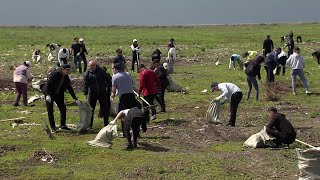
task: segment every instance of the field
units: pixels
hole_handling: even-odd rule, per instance
[[[27,118],[23,122],[43,124],[41,126],[20,126],[12,128],[9,122],[0,122],[0,179],[197,179],[297,179],[299,173],[295,148],[307,148],[299,143],[292,144],[289,149],[250,149],[242,147],[242,143],[251,135],[261,130],[267,122],[267,107],[276,106],[280,112],[285,114],[295,127],[298,134],[297,138],[316,146],[320,146],[320,112],[319,108],[320,96],[320,78],[319,68],[311,53],[320,47],[319,31],[320,27],[318,23],[306,24],[268,24],[246,25],[202,26],[140,27],[128,26],[88,27],[0,27],[0,120],[22,116]],[[151,122],[150,127],[146,133],[141,133],[140,147],[133,151],[124,151],[125,138],[115,138],[112,149],[97,148],[86,145],[86,141],[93,140],[103,125],[102,119],[98,118],[95,111],[94,131],[80,136],[75,132],[59,132],[55,135],[55,140],[50,140],[44,130],[44,122],[48,122],[44,100],[36,101],[34,107],[13,107],[15,94],[10,94],[5,101],[1,102],[10,92],[13,87],[12,79],[13,67],[26,60],[31,60],[31,53],[40,48],[43,58],[48,51],[45,45],[49,43],[58,43],[69,48],[75,36],[84,37],[90,59],[97,59],[100,64],[107,66],[110,73],[110,61],[115,55],[115,49],[121,47],[129,61],[131,53],[130,47],[132,39],[137,38],[142,48],[142,62],[149,64],[152,51],[158,47],[166,57],[166,46],[170,38],[174,38],[179,49],[175,72],[171,77],[177,83],[187,89],[187,94],[170,92],[166,94],[167,112],[159,114],[157,120]],[[292,95],[290,73],[288,68],[285,76],[275,76],[278,88],[274,88],[280,97],[279,101],[272,102],[266,101],[266,88],[259,82],[261,102],[254,101],[254,89],[248,102],[243,98],[238,110],[236,127],[225,127],[229,115],[228,104],[223,106],[221,115],[222,125],[209,124],[205,117],[207,108],[211,100],[219,95],[219,92],[210,92],[211,81],[230,82],[238,85],[246,95],[247,87],[245,72],[238,70],[228,70],[229,57],[234,53],[241,54],[249,49],[261,52],[263,39],[270,33],[276,47],[283,47],[284,43],[280,43],[280,36],[286,35],[291,29],[295,36],[302,35],[303,43],[297,44],[306,60],[306,77],[313,95],[307,96],[299,86],[297,96]],[[79,119],[78,110],[69,94],[66,92],[67,124],[76,124]],[[45,76],[45,72],[55,64],[53,62],[33,63],[32,72],[38,76]],[[73,84],[79,99],[83,101],[85,97],[82,92],[82,75],[72,71]],[[54,162],[48,163],[40,160],[43,149],[52,155]],[[59,125],[59,111],[55,107],[55,122]],[[31,88],[28,92],[29,97],[39,93]],[[262,68],[262,81],[265,81],[265,72]],[[222,65],[216,66],[215,62],[219,59]],[[138,74],[133,72],[132,76],[136,79]],[[205,89],[209,90],[205,93],[201,92]]]

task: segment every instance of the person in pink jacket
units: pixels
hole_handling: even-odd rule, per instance
[[[28,82],[32,80],[33,76],[31,73],[31,68],[30,70],[31,65],[31,61],[27,61],[15,68],[13,80],[14,81],[17,93],[16,98],[14,105],[15,106],[19,106],[19,102],[22,94],[23,98],[23,104],[26,106],[28,106],[27,101],[27,86]]]

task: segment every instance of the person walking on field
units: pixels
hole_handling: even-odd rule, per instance
[[[216,91],[220,91],[223,93],[218,97],[214,99],[217,100],[224,102],[230,98],[231,99],[230,104],[229,111],[230,109],[230,118],[228,124],[227,122],[227,126],[230,126],[234,127],[236,122],[236,117],[238,106],[241,101],[243,95],[241,89],[237,86],[235,84],[229,83],[221,83],[213,82],[211,85],[212,93],[215,89]]]
[[[296,95],[296,77],[299,76],[303,83],[304,87],[306,93],[308,94],[312,93],[308,90],[308,86],[307,81],[304,74],[305,62],[304,58],[300,54],[300,49],[301,48],[297,47],[294,49],[294,53],[288,58],[286,62],[286,66],[289,66],[291,69],[291,76],[292,82],[293,94]]]
[[[79,73],[82,73],[81,60],[81,54],[83,50],[82,51],[82,46],[83,45],[79,44],[79,40],[76,36],[76,38],[74,38],[74,42],[71,47],[71,52],[70,54],[74,56],[74,60],[75,68],[78,68],[79,69]]]
[[[56,129],[54,118],[53,102],[55,102],[58,107],[60,111],[60,122],[61,124],[60,129],[65,130],[69,130],[71,129],[66,126],[66,106],[64,100],[65,99],[64,94],[65,90],[67,89],[70,94],[75,101],[75,102],[78,106],[82,104],[81,103],[77,98],[71,85],[70,79],[68,75],[69,75],[71,68],[72,67],[68,64],[64,64],[61,69],[60,67],[48,75],[48,80],[42,88],[41,90],[45,95],[46,104],[48,115],[49,120],[52,131],[53,132],[57,132]]]
[[[96,62],[96,61],[93,60],[89,62],[89,66],[88,70],[84,73],[84,95],[88,97],[87,98],[89,103],[92,108],[92,113],[90,127],[91,129],[93,125],[94,112],[96,105],[97,100],[99,101],[100,107],[104,121],[104,126],[108,125],[109,121],[108,121],[110,113],[110,104],[111,86],[112,86],[110,74],[105,71],[98,66]]]
[[[267,38],[264,40],[263,45],[263,53],[265,58],[267,54],[272,52],[273,48],[274,50],[274,45],[272,39],[271,41],[270,35],[267,35]]]
[[[134,70],[135,63],[137,63],[137,70],[140,63],[140,47],[138,43],[137,39],[133,39],[133,44],[131,45],[132,55],[132,66],[131,68],[133,72]],[[137,71],[138,73],[138,70]]]
[[[295,141],[296,137],[296,132],[294,128],[290,122],[286,119],[285,115],[278,113],[276,108],[274,107],[270,107],[268,110],[269,123],[267,124],[266,129],[267,134],[275,138],[273,141],[274,142],[278,145],[287,144],[291,144]]]
[[[154,106],[154,99],[157,93],[157,89],[159,89],[161,88],[161,84],[159,79],[155,72],[153,70],[149,69],[148,69],[142,64],[140,64],[138,69],[140,74],[140,84],[138,93],[140,97],[141,92],[143,94],[144,98],[149,104],[148,104],[145,102],[143,102],[143,105],[145,109],[144,113],[148,120],[149,122],[149,109],[147,108],[146,107],[150,105],[151,107],[152,115],[151,120],[157,119],[156,118],[156,109],[152,106]]]
[[[15,101],[14,106],[19,106],[19,102],[22,94],[23,100],[23,104],[26,106],[28,106],[27,99],[28,101],[27,94],[27,88],[28,82],[30,82],[32,80],[33,76],[31,73],[31,64],[33,64],[29,61],[27,61],[15,68],[14,75],[13,79],[17,93]]]
[[[247,64],[246,62],[245,65],[246,67],[245,72],[247,76],[248,90],[246,99],[248,102],[252,88],[252,84],[253,85],[256,91],[256,101],[259,101],[259,89],[258,84],[256,78],[256,76],[258,76],[258,80],[261,80],[261,75],[260,71],[261,67],[261,63],[264,62],[264,57],[262,56],[258,56],[255,60],[251,61],[250,60]]]
[[[119,48],[116,50],[117,56],[114,58],[112,66],[117,63],[121,65],[123,71],[124,70],[128,72],[128,69],[126,63],[125,56],[124,58],[122,49]]]
[[[81,59],[83,61],[84,67],[84,72],[86,72],[87,68],[87,61],[86,56],[88,53],[87,48],[86,50],[86,45],[84,43],[84,39],[82,38],[79,39],[79,44],[81,45],[81,49],[82,49],[80,53]],[[81,66],[81,61],[80,64]]]

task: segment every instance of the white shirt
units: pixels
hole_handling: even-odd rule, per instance
[[[237,86],[231,83],[220,83],[218,85],[218,89],[223,92],[222,93],[218,98],[220,99],[224,98],[226,100],[232,96],[232,94],[236,93],[237,92],[241,92],[241,89]]]
[[[70,53],[69,55],[69,51],[70,50],[66,49],[66,53],[63,52],[63,48],[59,50],[58,55],[58,62],[60,63],[61,62],[61,58],[65,58],[69,59]]]
[[[171,60],[176,60],[176,49],[173,47],[171,47],[168,52],[168,58],[173,59]]]
[[[137,51],[135,52],[140,53],[140,49],[139,46],[136,47],[136,49],[132,43],[131,47],[132,51]]]
[[[128,113],[130,109],[126,109],[124,110],[123,111],[124,115],[127,116],[128,116]]]
[[[278,54],[278,59],[284,56],[286,56],[286,54],[282,49],[280,54]]]
[[[297,69],[304,69],[305,67],[305,61],[303,57],[299,54],[295,52],[287,59],[286,64],[286,66],[289,66],[292,70]]]

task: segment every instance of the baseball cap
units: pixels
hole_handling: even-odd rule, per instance
[[[133,42],[137,42],[137,39],[133,39]]]
[[[82,38],[80,38],[79,41],[84,41],[84,39]]]
[[[211,83],[211,87],[212,93],[214,91],[214,87],[215,87],[219,84],[217,82],[213,82]]]
[[[71,69],[71,66],[69,64],[65,64],[61,67],[64,69]]]
[[[26,61],[25,64],[31,66],[33,64],[29,61]]]

